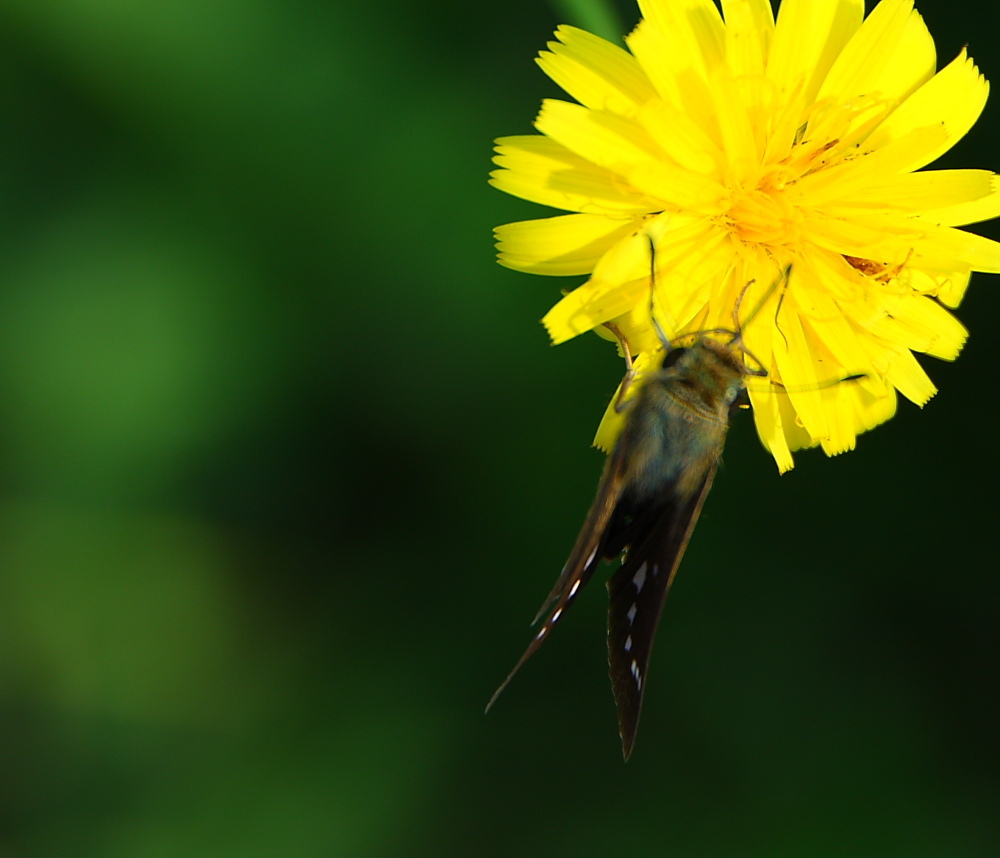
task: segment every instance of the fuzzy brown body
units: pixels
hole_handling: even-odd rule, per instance
[[[727,347],[706,339],[700,339],[689,348],[675,350],[676,361],[660,369],[643,384],[631,406],[613,455],[624,455],[627,489],[637,501],[654,501],[668,491],[677,496],[689,496],[699,489],[706,471],[717,466],[727,434],[731,407],[744,386],[745,371],[743,363]]]
[[[701,336],[690,347],[667,350],[662,367],[642,381],[641,389],[625,405],[625,424],[602,473],[597,493],[567,563],[535,619],[547,616],[536,636],[490,702],[488,709],[528,658],[542,645],[552,628],[591,577],[601,559],[623,561],[609,581],[608,649],[611,681],[617,705],[624,757],[631,755],[640,714],[650,653],[664,601],[718,466],[728,430],[730,412],[749,375],[758,374],[746,368],[734,334],[729,344]]]

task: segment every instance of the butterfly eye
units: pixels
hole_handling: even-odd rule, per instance
[[[688,349],[681,347],[671,349],[665,355],[661,367],[662,369],[666,369],[676,365],[681,357]]]

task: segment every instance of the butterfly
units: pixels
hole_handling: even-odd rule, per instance
[[[644,379],[635,395],[626,401],[620,393],[616,408],[624,412],[624,426],[604,467],[593,502],[563,570],[532,623],[543,621],[536,635],[487,706],[487,712],[518,671],[548,637],[553,628],[585,586],[602,560],[622,562],[609,580],[608,646],[610,677],[616,703],[624,758],[628,760],[634,747],[655,634],[670,587],[709,492],[722,455],[731,416],[745,390],[748,376],[766,376],[766,369],[748,367],[737,313],[748,283],[735,307],[736,330],[714,330],[688,335],[685,347],[674,346],[664,335],[653,314],[652,295],[655,288],[655,266],[651,266],[650,317],[664,348],[661,366]],[[613,325],[607,325],[620,339],[628,370],[621,392],[635,379],[627,341]],[[746,321],[751,321],[783,279],[786,283],[790,272],[787,268]]]

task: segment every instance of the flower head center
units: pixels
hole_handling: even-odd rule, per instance
[[[783,192],[784,184],[779,173],[769,171],[753,186],[735,186],[731,188],[728,208],[724,216],[730,227],[742,242],[770,245],[785,245],[796,242],[799,238],[802,215]]]

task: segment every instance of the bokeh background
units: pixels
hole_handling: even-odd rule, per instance
[[[0,38],[0,856],[99,858],[398,856],[994,856],[1000,853],[1000,578],[997,573],[998,280],[978,274],[959,314],[972,336],[957,364],[923,361],[942,392],[922,410],[902,402],[898,416],[837,460],[809,451],[780,479],[747,419],[736,421],[722,471],[668,604],[635,755],[623,766],[606,668],[604,588],[597,582],[486,718],[482,707],[530,638],[528,622],[559,570],[593,494],[602,458],[588,443],[622,369],[610,345],[589,336],[552,350],[538,321],[565,283],[504,271],[494,263],[490,227],[545,212],[486,186],[493,137],[528,131],[541,97],[559,95],[531,60],[561,21],[625,32],[638,18],[630,1],[590,16],[578,3],[362,0],[1,0]],[[1000,79],[994,3],[925,0],[919,4],[946,63],[967,43],[987,77]],[[1000,169],[1000,102],[993,100],[975,131],[940,164]]]

